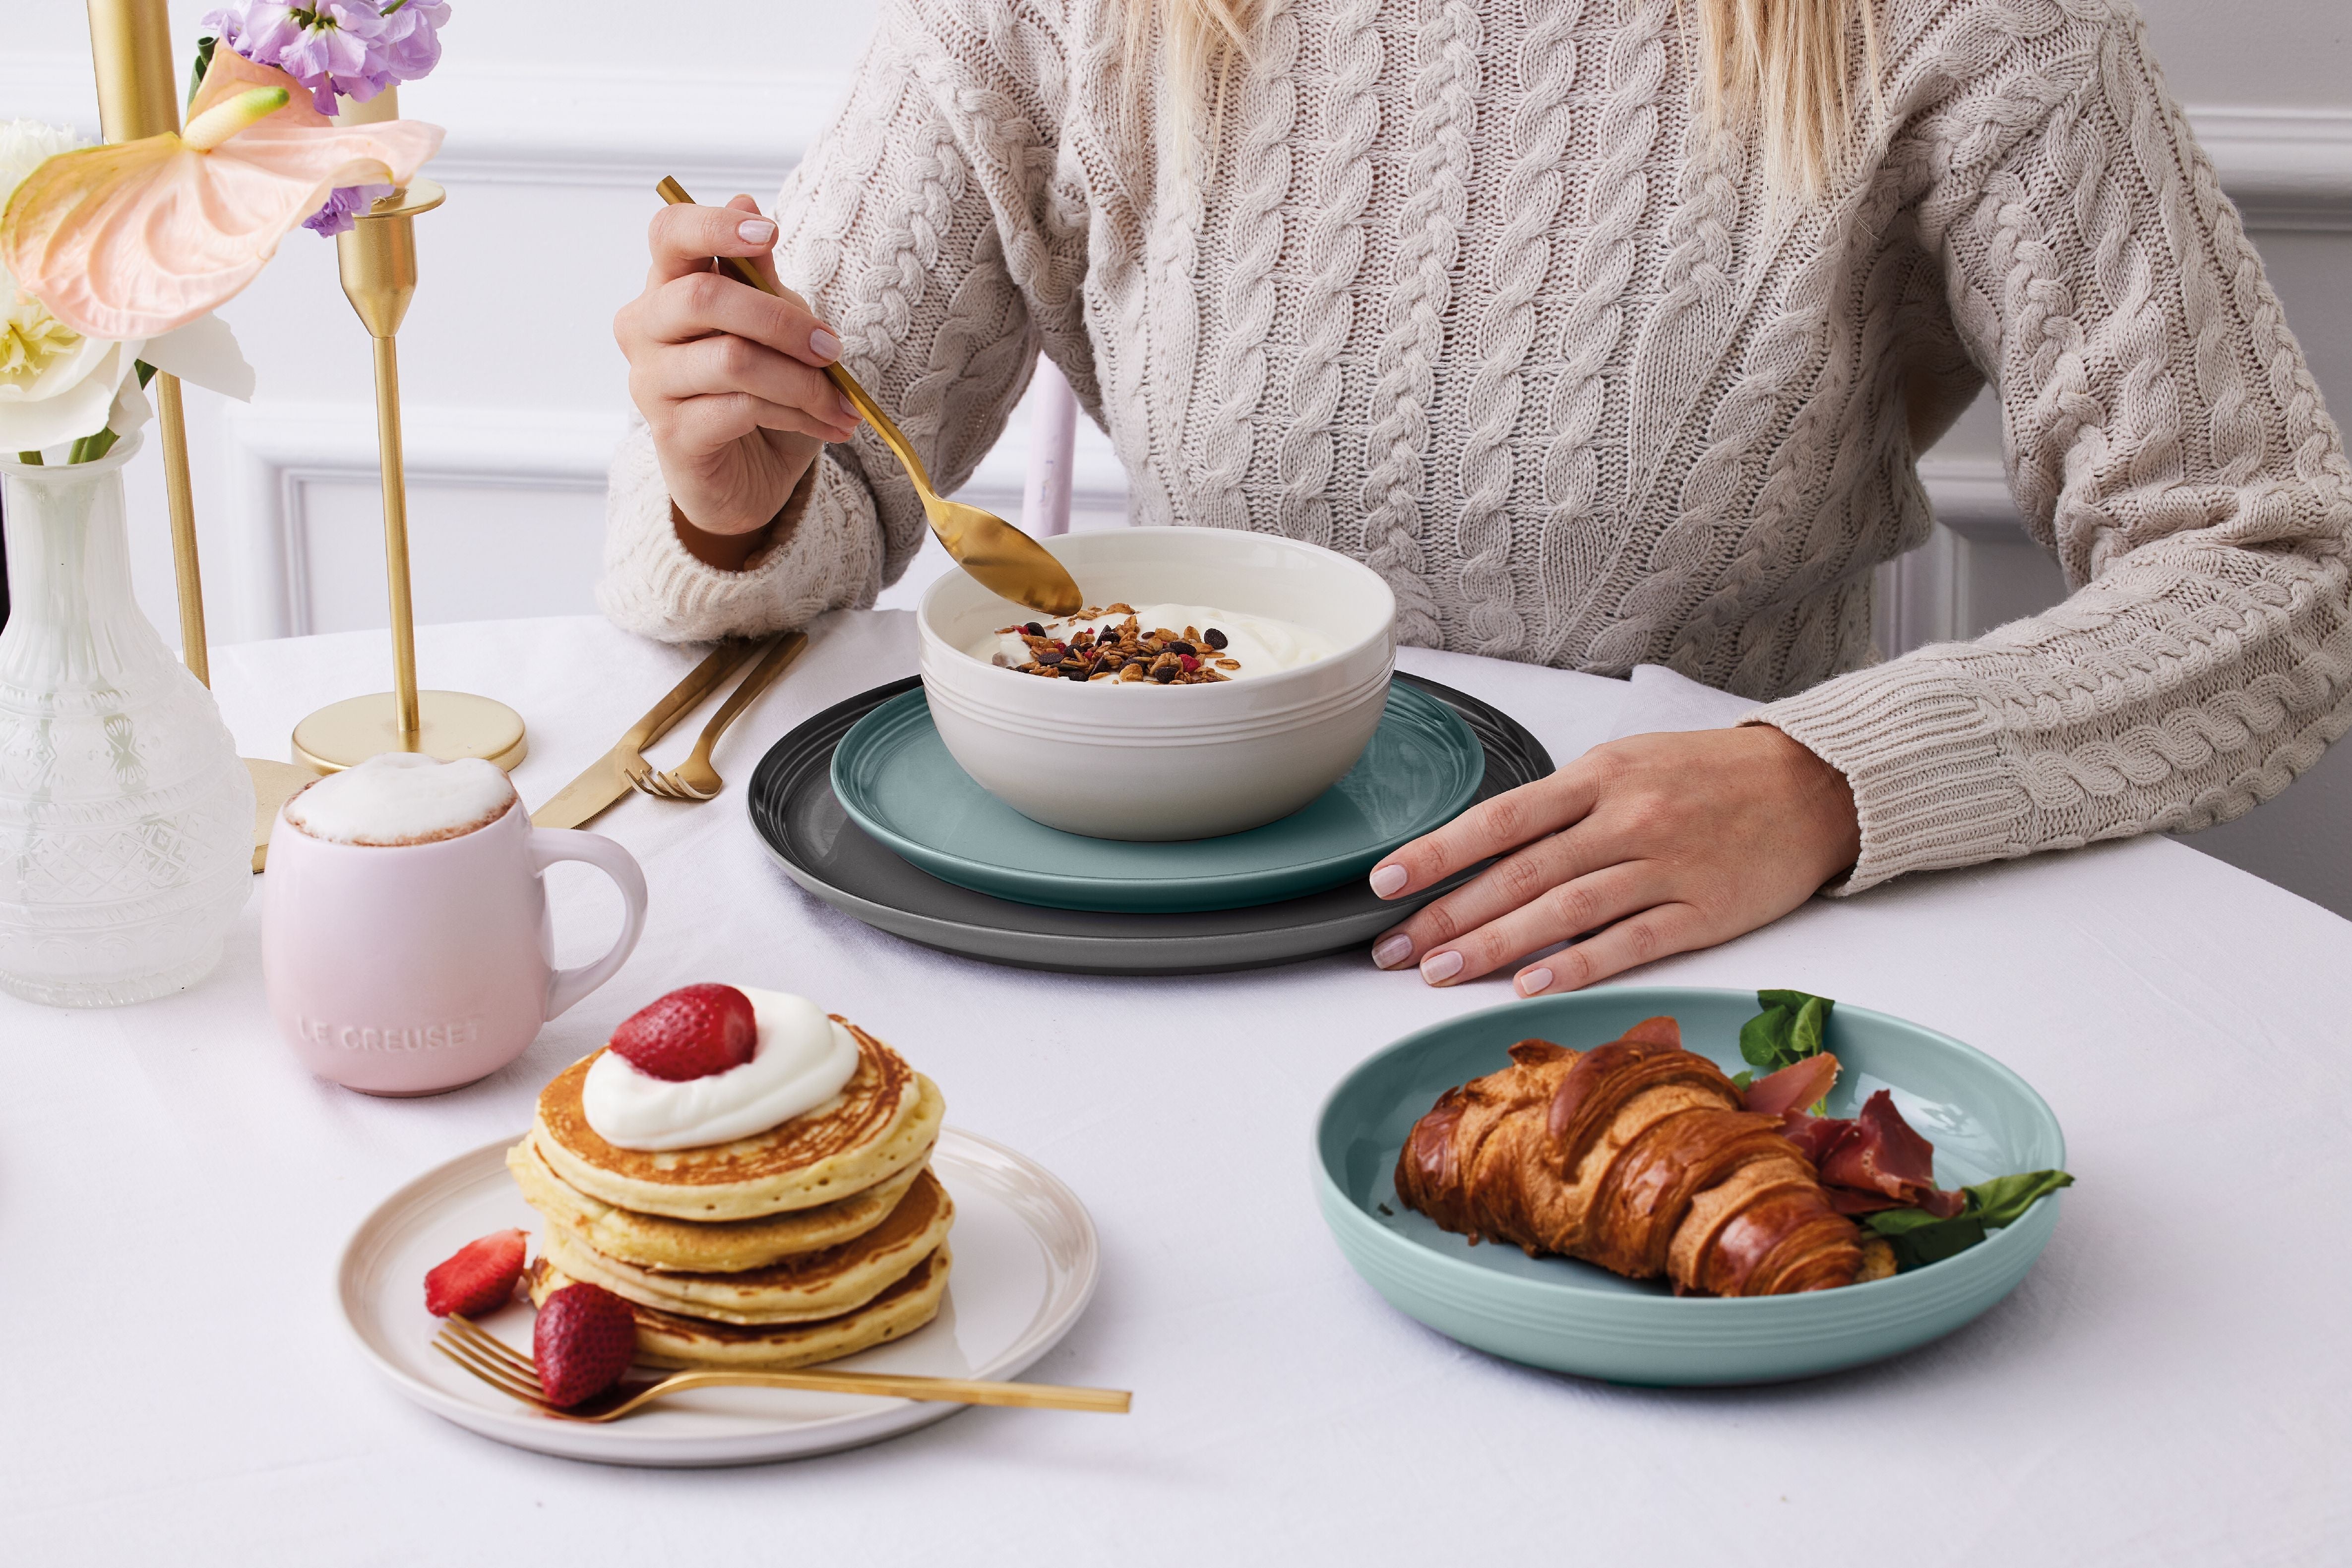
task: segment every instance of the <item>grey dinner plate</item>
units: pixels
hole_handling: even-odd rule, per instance
[[[950,883],[915,867],[859,829],[833,791],[831,771],[834,750],[853,726],[884,702],[919,686],[919,677],[908,677],[861,694],[816,715],[780,739],[761,760],[749,788],[748,807],[753,826],[784,873],[811,894],[875,927],[935,948],[1017,967],[1107,974],[1185,974],[1267,967],[1361,946],[1412,910],[1469,880],[1474,867],[1413,898],[1383,902],[1359,881],[1307,896],[1239,909],[1160,914],[1093,913],[1021,904]],[[1483,800],[1547,775],[1554,766],[1543,746],[1515,720],[1473,695],[1401,672],[1394,678],[1446,703],[1469,725],[1486,752],[1486,771],[1476,799]]]

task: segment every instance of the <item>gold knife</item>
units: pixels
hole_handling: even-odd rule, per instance
[[[597,815],[632,790],[625,766],[641,758],[642,748],[657,741],[740,666],[761,643],[754,640],[730,639],[722,642],[611,748],[530,817],[535,828],[574,829]]]

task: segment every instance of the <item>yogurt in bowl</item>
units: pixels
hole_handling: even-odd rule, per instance
[[[1296,622],[1199,606],[1170,604],[1137,606],[1118,602],[1064,618],[1038,620],[996,629],[968,650],[973,656],[1023,674],[1076,680],[1114,680],[1139,686],[1211,684],[1266,677],[1328,657],[1335,650],[1328,637]]]
[[[1023,671],[1021,663],[1042,664],[1026,626],[1045,622],[957,572],[933,582],[919,608],[922,675],[933,720],[950,754],[982,788],[1035,821],[1087,836],[1129,840],[1203,839],[1255,828],[1302,808],[1347,773],[1381,722],[1393,662],[1394,597],[1381,576],[1355,560],[1297,540],[1237,530],[1150,527],[1068,535],[1039,541],[1071,571],[1092,610],[1131,605],[1138,632],[1199,631],[1194,654],[1211,678],[1153,679],[1166,640],[1139,675],[1097,668]],[[1255,643],[1225,671],[1198,652],[1213,625],[1231,650],[1246,636]],[[1076,644],[1080,623],[1096,632],[1129,618],[1099,613],[1089,621],[1061,622],[1045,643]],[[1130,686],[1168,686],[1139,696]]]

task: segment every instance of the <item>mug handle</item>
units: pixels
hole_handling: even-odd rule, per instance
[[[603,870],[616,884],[625,901],[625,925],[612,948],[603,957],[584,966],[556,971],[549,980],[544,1017],[552,1020],[609,979],[632,954],[642,934],[647,903],[647,886],[639,864],[625,847],[602,835],[572,830],[532,829],[526,844],[536,872],[541,873],[557,862],[579,861]]]

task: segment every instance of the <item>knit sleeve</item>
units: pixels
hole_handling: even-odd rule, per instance
[[[982,50],[944,47],[940,0],[909,0],[885,12],[841,112],[789,178],[778,206],[777,270],[841,335],[844,363],[909,437],[940,494],[953,494],[996,442],[1033,370],[1039,339],[1011,273],[1000,217],[1036,207],[1018,188],[1038,175],[1036,159],[975,166],[1007,142],[1005,93],[989,91],[984,78],[1002,64]],[[679,544],[649,434],[640,425],[629,436],[613,465],[600,606],[622,627],[664,640],[698,640],[796,626],[833,608],[870,606],[919,549],[929,526],[898,460],[869,429],[824,450],[777,521],[777,544],[732,573],[701,563]]]
[[[1964,643],[1937,645],[1820,685],[1757,713],[1841,768],[1853,786],[1863,852],[1843,892],[1916,869],[1948,867],[2234,818],[2277,793],[2352,724],[2352,467],[2238,216],[2158,78],[2135,12],[2119,6],[2087,78],[1990,170],[1940,245],[1952,314],[1973,359],[2000,392],[2010,485],[2028,529],[2061,561],[2073,593],[2055,608]]]

